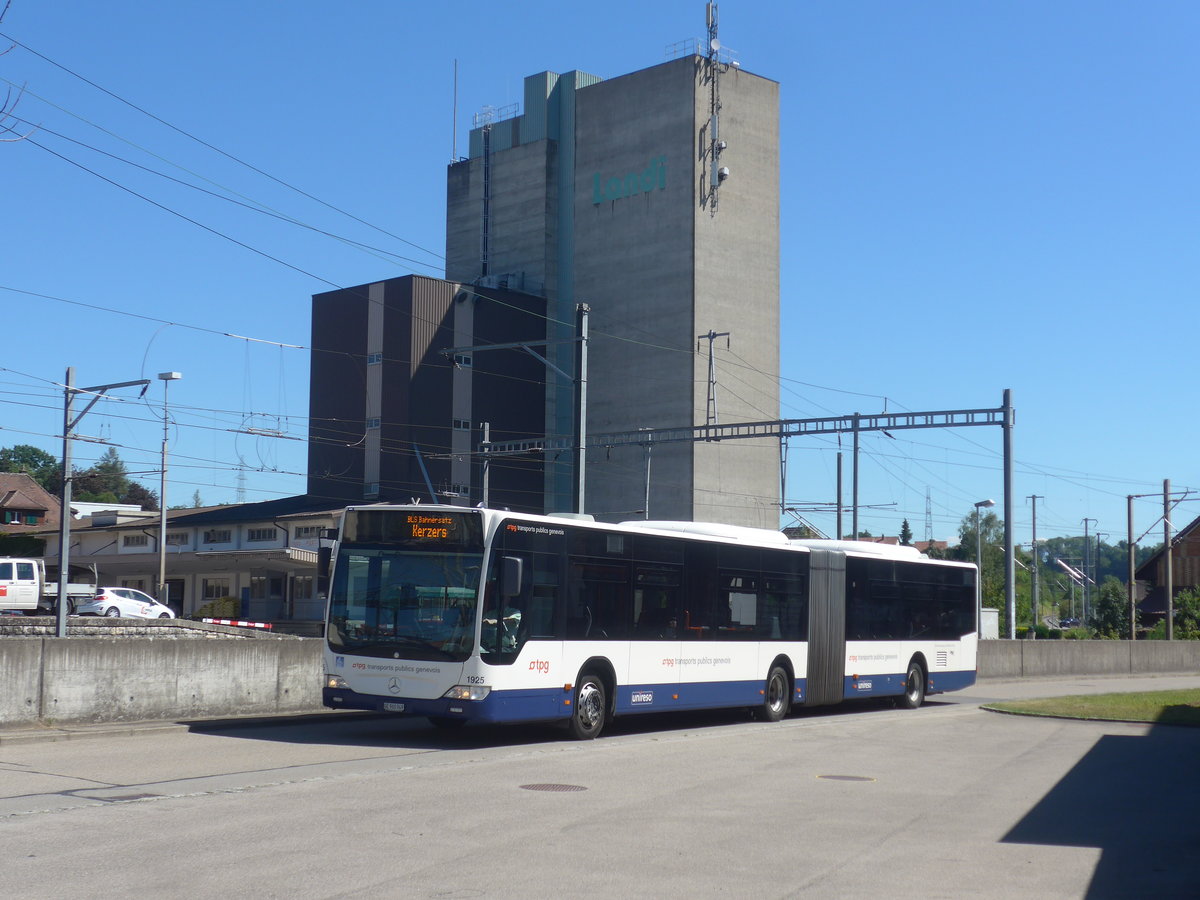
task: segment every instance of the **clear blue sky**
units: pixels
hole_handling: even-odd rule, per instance
[[[1125,495],[1198,485],[1195,337],[1200,227],[1200,5],[1193,2],[724,2],[720,3],[721,39],[747,70],[781,82],[783,416],[889,411],[997,407],[1009,387],[1017,410],[1016,540],[1030,540],[1029,494],[1038,494],[1038,536],[1081,534],[1084,516],[1112,543],[1125,536]],[[0,58],[0,89],[25,88],[7,125],[30,140],[0,144],[0,307],[6,340],[0,371],[0,447],[24,442],[61,453],[61,379],[72,365],[82,386],[183,372],[171,389],[172,503],[233,501],[241,484],[249,501],[304,491],[308,352],[228,337],[224,333],[307,347],[312,293],[408,273],[442,274],[446,165],[452,155],[453,65],[458,59],[458,152],[476,110],[519,101],[526,74],[578,69],[608,78],[664,61],[667,44],[704,35],[704,2],[486,3],[171,2],[11,0],[0,30],[21,44]],[[929,491],[934,538],[952,538],[977,499],[1002,497],[999,428],[863,436],[862,495],[862,528],[895,535],[905,517],[921,539]],[[145,402],[99,403],[79,429],[113,442],[134,473],[157,469],[163,384],[155,382]],[[834,441],[792,442],[788,498],[801,505],[834,499]],[[1137,504],[1137,534],[1153,526],[1162,501]],[[101,445],[76,444],[83,462],[99,456]],[[213,192],[182,186],[97,150]],[[1200,512],[1190,501],[1175,513],[1180,524]],[[832,534],[832,514],[806,514]],[[239,432],[281,431],[293,441]]]

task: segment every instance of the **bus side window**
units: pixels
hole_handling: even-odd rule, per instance
[[[627,638],[633,629],[632,594],[630,589],[628,566],[622,562],[588,559],[572,559],[569,564],[571,589],[573,594],[577,591],[571,617],[571,631],[579,636],[597,640]]]
[[[592,622],[592,615],[585,596],[582,583],[573,579],[570,584],[570,595],[568,603],[565,637],[569,639],[584,639],[589,634]]]

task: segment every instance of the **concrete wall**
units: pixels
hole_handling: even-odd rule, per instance
[[[108,630],[142,631],[101,636],[102,626],[62,639],[19,632],[7,625],[0,634],[0,727],[180,719],[307,712],[321,710],[322,641],[313,639],[260,635],[214,626],[186,628],[150,623],[146,626],[115,626]],[[982,641],[979,648],[980,679],[1048,676],[1144,674],[1200,671],[1200,642],[1038,641]],[[203,639],[167,638],[172,631]]]
[[[979,642],[978,675],[979,679],[1089,675],[1145,674],[1200,671],[1200,642],[1126,641],[1075,641],[1049,640],[1035,641],[988,640]]]
[[[220,635],[223,639],[188,639],[164,636],[171,633],[161,628],[156,635],[69,636],[65,638],[15,635],[0,637],[0,677],[5,688],[0,693],[0,726],[137,721],[301,712],[321,710],[322,641],[291,637]]]

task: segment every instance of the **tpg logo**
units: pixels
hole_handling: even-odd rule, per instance
[[[606,201],[614,201],[658,189],[665,189],[667,156],[658,156],[650,159],[647,168],[640,172],[631,172],[623,177],[614,176],[602,181],[601,173],[593,173],[593,204],[599,204]]]
[[[531,660],[529,664],[529,670],[544,674],[548,674],[550,669],[550,663],[546,660]]]

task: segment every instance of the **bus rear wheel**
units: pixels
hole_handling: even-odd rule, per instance
[[[568,721],[568,732],[577,740],[593,740],[600,732],[604,724],[607,706],[604,684],[596,674],[588,673],[580,677],[575,692],[571,717]]]
[[[908,709],[918,709],[924,701],[926,690],[924,669],[917,660],[912,660],[909,665],[905,685],[905,691],[901,699],[901,705]]]
[[[773,666],[768,675],[765,686],[763,702],[758,714],[762,720],[770,722],[777,722],[783,719],[788,713],[791,688],[787,671],[782,666]]]

